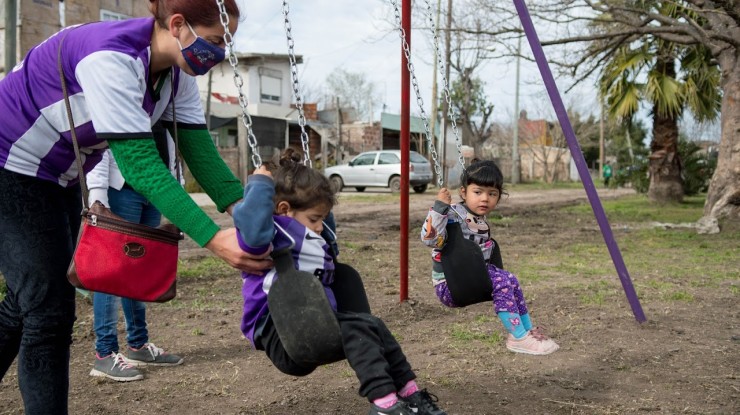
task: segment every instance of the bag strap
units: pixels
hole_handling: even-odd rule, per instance
[[[83,165],[76,133],[76,128],[73,117],[66,79],[64,72],[62,58],[62,45],[67,33],[65,33],[60,40],[57,55],[58,67],[67,116],[69,123],[71,137],[76,158],[76,162],[78,170],[78,177],[82,192],[83,206],[85,211],[89,210],[89,204],[88,200],[89,192],[83,167]],[[171,98],[173,117],[173,137],[175,145],[175,156],[176,180],[180,184],[180,159],[179,152],[178,131],[175,104],[174,85],[174,70],[170,69]]]

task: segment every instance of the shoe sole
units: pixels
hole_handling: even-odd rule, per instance
[[[181,364],[184,362],[184,358],[181,358],[179,361],[170,363],[162,362],[162,363],[133,360],[129,358],[126,358],[126,362],[132,366],[138,367],[155,366],[176,366]]]
[[[125,382],[141,380],[144,378],[143,374],[138,375],[129,377],[119,377],[108,374],[104,372],[99,371],[95,369],[92,369],[89,375],[95,377],[104,377],[120,382]]]
[[[511,351],[517,353],[527,354],[532,355],[548,355],[553,353],[558,350],[559,350],[559,347],[557,347],[553,350],[549,350],[541,352],[534,352],[530,350],[513,347],[507,345],[506,348]]]

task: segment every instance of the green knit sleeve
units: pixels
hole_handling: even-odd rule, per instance
[[[220,156],[209,133],[204,129],[192,129],[184,127],[178,124],[179,148],[183,158],[194,177],[213,201],[214,201],[219,212],[224,212],[226,208],[243,197],[244,187],[239,180],[231,171]]]
[[[163,215],[201,246],[205,246],[220,228],[207,214],[203,212],[175,179],[164,164],[158,154],[155,144],[152,139],[135,138],[127,139],[108,140],[108,144],[122,174],[128,184],[147,199],[152,202]]]

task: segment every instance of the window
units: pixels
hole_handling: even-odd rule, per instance
[[[131,17],[129,16],[108,10],[102,9],[100,11],[100,20],[103,21],[116,21],[125,20]]]
[[[355,166],[360,166],[373,165],[374,163],[375,158],[376,154],[374,153],[370,153],[372,154],[367,154],[361,155],[356,158],[352,161],[352,165]]]
[[[281,100],[282,78],[282,72],[277,70],[261,67],[259,68],[260,84],[260,98],[261,102],[269,103],[280,104]]]
[[[378,160],[378,164],[381,165],[396,164],[400,164],[400,160],[397,155],[396,155],[392,153],[381,153]]]
[[[420,154],[412,151],[411,153],[410,151],[410,161],[414,163],[426,163],[428,160]]]

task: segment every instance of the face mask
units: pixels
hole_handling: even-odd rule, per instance
[[[187,47],[183,48],[178,38],[176,38],[182,54],[188,65],[196,75],[205,75],[211,68],[225,59],[225,50],[217,46],[212,44],[196,34],[188,22],[185,23],[196,38],[194,42]]]

